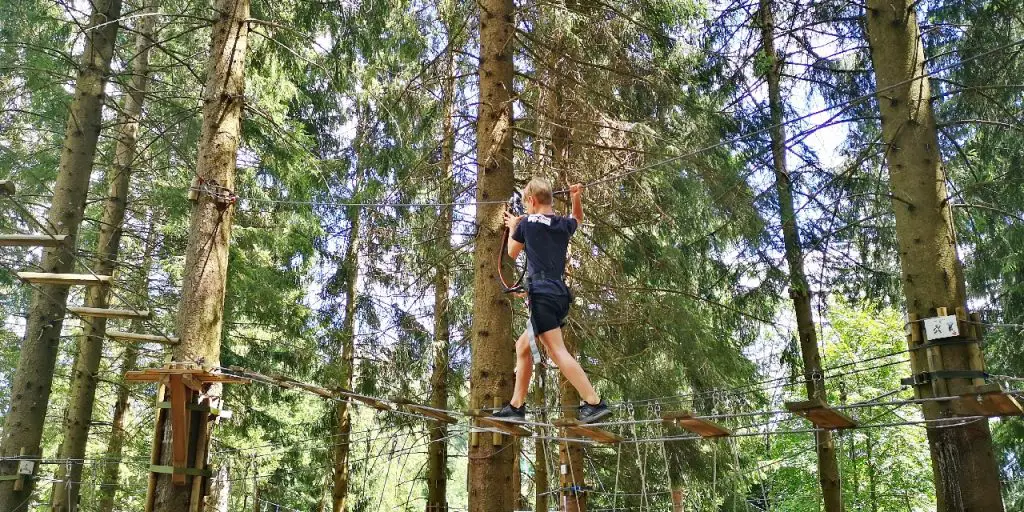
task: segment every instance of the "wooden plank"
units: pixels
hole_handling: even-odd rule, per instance
[[[178,468],[187,467],[189,428],[189,413],[187,406],[189,392],[186,388],[181,374],[173,375],[169,375],[169,385],[171,406],[172,450],[172,466]],[[186,475],[174,473],[172,477],[172,484],[179,486],[186,485]]]
[[[56,247],[64,244],[68,238],[67,235],[59,235],[37,234],[28,235],[20,234],[0,234],[0,247]]]
[[[147,320],[152,318],[152,313],[147,310],[115,309],[85,307],[68,307],[67,312],[80,316],[95,317],[113,319],[130,319]]]
[[[687,411],[673,411],[662,414],[662,420],[671,425],[677,426],[705,438],[713,438],[726,437],[732,434],[731,430],[711,420],[700,418]]]
[[[532,436],[532,432],[520,426],[524,423],[513,420],[508,420],[485,416],[481,416],[477,418],[478,424],[484,427],[500,430],[504,433],[512,436],[521,437],[527,437]]]
[[[600,443],[611,444],[615,444],[621,442],[622,438],[608,431],[594,427],[590,427],[576,419],[562,418],[554,421],[554,425],[565,430],[568,434],[576,436],[589,438]]]
[[[971,393],[962,395],[954,404],[954,410],[957,414],[967,416],[983,416],[990,417],[1019,416],[1024,415],[1024,407],[1015,396],[1005,393],[1000,385],[995,383],[979,386],[975,386]]]
[[[9,180],[0,180],[0,195],[6,195],[11,196],[15,195],[16,191],[16,186],[13,181]]]
[[[983,356],[981,352],[979,330],[974,322],[977,314],[972,314],[968,316],[963,308],[957,308],[956,312],[961,325],[961,332],[966,334],[967,338],[975,342],[967,345],[967,350],[969,362],[969,369],[977,371],[984,371],[985,369]],[[976,377],[972,379],[973,386],[981,386],[985,385],[985,379],[981,377]]]
[[[179,337],[171,337],[160,335],[155,335],[134,333],[112,330],[106,330],[106,336],[112,339],[125,342],[149,342],[170,345],[176,345],[180,343]]]
[[[195,459],[194,468],[200,471],[207,470],[207,456],[209,445],[209,427],[210,417],[208,414],[200,413],[198,428],[195,438],[196,442],[195,451]],[[189,512],[200,512],[201,506],[201,500],[206,497],[202,493],[205,477],[201,476],[192,476],[192,490],[190,494],[191,503]],[[204,405],[210,409],[210,399],[205,397],[200,405]]]
[[[401,403],[399,406],[403,409],[416,414],[429,417],[441,422],[452,424],[457,423],[457,419],[445,412],[433,408],[412,403]]]
[[[944,365],[941,346],[933,346],[929,344],[925,350],[926,352],[930,372],[936,372],[946,369]],[[950,395],[947,379],[931,376],[931,383],[933,391],[933,396],[941,397]],[[934,310],[937,317],[947,316],[947,307],[939,307]]]
[[[909,326],[908,343],[908,348],[910,352],[910,359],[912,375],[918,375],[923,372],[927,371],[927,360],[922,351],[918,349],[921,345],[923,339],[921,322],[919,316],[915,313],[910,313],[907,317],[907,321]],[[932,395],[924,393],[923,385],[914,385],[913,388],[915,398],[919,399]]]
[[[375,398],[344,390],[339,390],[337,394],[343,397],[358,401],[375,409],[388,412],[393,411],[394,407],[390,404]]]
[[[87,286],[106,286],[112,283],[112,276],[84,274],[62,274],[30,272],[18,272],[17,275],[20,279],[33,284],[48,284],[68,286],[74,286],[78,285]]]
[[[857,427],[857,423],[850,417],[830,407],[821,398],[816,398],[811,400],[799,402],[786,402],[785,406],[787,410],[808,420],[818,428],[833,430]]]
[[[164,410],[158,408],[156,412],[155,425],[151,448],[151,466],[159,464],[161,455],[162,441],[161,436],[166,414]],[[147,495],[145,507],[145,512],[153,512],[157,479],[157,474],[151,471],[148,476],[148,482]],[[157,388],[157,403],[163,402],[166,397],[166,386],[162,384]]]

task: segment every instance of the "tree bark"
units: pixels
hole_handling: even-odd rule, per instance
[[[812,309],[810,288],[806,278],[801,241],[794,203],[791,178],[787,165],[786,131],[784,124],[784,107],[780,85],[783,61],[776,53],[774,41],[775,34],[774,7],[772,0],[760,0],[761,27],[764,56],[768,63],[767,79],[769,94],[769,109],[772,126],[770,130],[776,191],[779,205],[785,252],[789,268],[790,296],[794,305],[808,398],[826,398],[825,382],[821,369],[821,361]],[[826,512],[840,512],[844,510],[837,456],[831,431],[824,430],[816,433],[816,447],[819,483]]]
[[[139,17],[135,47],[135,56],[130,65],[131,78],[122,109],[112,171],[108,173],[109,189],[102,217],[93,272],[98,275],[112,275],[116,267],[129,193],[130,179],[137,155],[137,145],[140,117],[149,82],[149,56],[156,19],[155,15]],[[52,492],[51,509],[56,512],[69,512],[78,508],[80,484],[84,467],[81,461],[85,456],[106,329],[106,318],[93,317],[84,323],[72,369],[69,403],[64,422],[64,436],[58,457],[71,461],[66,465],[58,465]],[[85,307],[107,308],[109,304],[109,289],[105,287],[90,287],[86,293]],[[152,10],[149,4],[145,12]]]
[[[183,288],[177,323],[180,343],[173,348],[172,356],[175,361],[200,363],[205,366],[219,366],[225,293],[227,282],[229,247],[233,208],[230,204],[210,193],[200,193],[192,211],[183,279]],[[207,81],[203,94],[203,123],[198,152],[196,175],[207,184],[234,190],[236,163],[244,99],[244,72],[250,8],[249,0],[215,0],[213,6],[216,17],[212,30],[211,52],[207,66]],[[178,512],[189,509],[193,485],[176,486],[171,483],[171,476],[161,474],[156,476],[156,492],[154,498],[154,512]],[[167,421],[162,428],[162,465],[171,465],[171,430]],[[220,385],[212,385],[208,394],[213,405],[219,405]]]
[[[474,260],[471,384],[470,403],[472,408],[490,408],[498,401],[506,400],[511,394],[513,382],[514,352],[511,348],[511,314],[500,286],[494,261],[501,248],[503,231],[502,206],[491,201],[503,201],[512,194],[514,187],[512,144],[513,112],[512,104],[514,56],[514,5],[512,0],[480,0],[479,7],[481,49],[479,68],[480,99],[477,122],[478,169],[476,199],[482,203],[476,206],[475,220],[478,227],[475,243]],[[495,446],[483,435],[481,442],[470,448],[468,487],[470,512],[506,512],[512,509],[512,452],[504,445],[513,441],[504,435],[501,446]]]
[[[339,387],[351,390],[354,382],[354,335],[356,300],[356,287],[359,274],[359,245],[361,224],[359,207],[350,207],[349,212],[350,228],[343,261],[338,270],[343,275],[342,279],[345,284],[344,298],[345,302],[341,331],[339,335],[340,349],[342,355],[336,366]],[[334,512],[346,512],[347,502],[350,479],[349,469],[351,422],[350,410],[346,401],[337,401],[335,407],[335,418],[337,430],[333,466],[332,508]],[[359,122],[360,126],[356,139],[357,151],[364,136],[365,116],[361,113]],[[357,170],[355,190],[357,196],[361,182],[361,171]]]
[[[454,201],[454,163],[455,129],[454,125],[455,61],[455,43],[451,39],[452,31],[448,28],[449,46],[446,52],[445,78],[442,93],[442,109],[445,114],[442,129],[441,159],[438,178],[440,188],[439,201],[442,205],[437,222],[440,230],[437,243],[434,282],[434,324],[433,365],[430,381],[430,403],[433,408],[447,409],[450,338],[450,316],[449,309],[451,241],[453,228],[453,206],[448,205]],[[447,468],[447,424],[433,421],[430,425],[427,470],[427,512],[447,512]]]
[[[937,307],[965,307],[966,295],[964,278],[958,256],[939,144],[929,82],[925,75],[925,56],[915,9],[916,3],[910,0],[868,0],[866,22],[869,46],[877,83],[877,100],[879,104],[896,225],[897,243],[901,261],[901,279],[908,313],[924,318],[933,316]],[[998,468],[993,450],[988,421],[974,422],[964,425],[927,429],[939,512],[956,511],[1000,511],[1004,509]],[[967,345],[952,345],[941,348],[943,370],[972,370]],[[928,403],[922,407],[926,419],[946,418],[952,415],[947,405]],[[948,394],[957,395],[971,391],[971,381],[966,379],[948,379]]]
[[[119,480],[120,470],[120,460],[122,456],[126,435],[124,427],[125,417],[129,407],[130,394],[128,386],[121,382],[117,389],[112,418],[112,426],[105,457],[107,461],[100,476],[100,487],[98,493],[98,512],[113,512]],[[152,268],[153,253],[157,242],[155,223],[151,221],[144,248],[143,257],[135,283],[135,289],[149,291],[149,273]],[[138,346],[134,344],[125,344],[121,376],[124,372],[136,369],[139,353]],[[132,332],[141,332],[143,325],[142,320],[133,320],[131,327]]]
[[[73,100],[70,106],[53,198],[47,221],[50,233],[68,235],[68,244],[44,250],[41,266],[43,272],[66,273],[74,268],[74,243],[83,217],[102,119],[102,107],[106,96],[105,89],[119,24],[106,22],[120,18],[121,0],[93,0],[93,10],[85,36],[85,47],[80,59]],[[32,295],[25,336],[11,387],[11,400],[0,438],[0,457],[16,457],[23,449],[27,455],[39,456],[41,439],[50,396],[69,290],[68,286],[38,285]],[[0,481],[0,510],[15,510],[31,498],[35,482],[30,477],[21,491],[14,491],[14,481]],[[10,460],[0,463],[0,474],[14,474],[18,463]]]
[[[231,478],[230,463],[226,460],[217,470],[211,482],[211,493],[207,501],[205,512],[229,512],[231,485],[232,480]]]

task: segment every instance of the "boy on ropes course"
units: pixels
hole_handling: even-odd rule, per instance
[[[563,279],[569,241],[583,219],[582,197],[583,185],[575,184],[570,187],[572,216],[557,216],[552,208],[553,194],[550,183],[540,179],[532,179],[522,193],[527,215],[517,216],[505,211],[505,223],[509,231],[508,254],[514,260],[525,248],[527,260],[527,282],[526,293],[530,325],[516,341],[517,364],[514,393],[511,400],[493,417],[525,421],[525,403],[532,374],[531,335],[539,338],[548,354],[566,378],[576,389],[584,402],[579,408],[578,419],[583,423],[593,423],[612,414],[604,400],[600,399],[584,371],[576,360],[565,348],[561,328],[568,313],[572,296]]]

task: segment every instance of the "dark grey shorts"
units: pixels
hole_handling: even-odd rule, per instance
[[[567,316],[571,300],[569,296],[542,294],[529,294],[529,300],[530,318],[533,325],[535,334],[539,335],[551,330],[562,327]]]

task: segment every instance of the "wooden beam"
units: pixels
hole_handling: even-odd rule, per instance
[[[799,402],[786,402],[785,406],[787,410],[808,420],[818,428],[833,430],[857,427],[857,423],[850,417],[832,408],[820,398],[813,398],[815,399]]]
[[[499,430],[508,435],[520,437],[528,437],[532,436],[532,432],[520,426],[521,422],[496,418],[487,416],[481,416],[477,418],[478,424],[485,427]]]
[[[113,282],[111,276],[85,274],[61,274],[29,272],[18,272],[17,276],[21,279],[30,283],[37,284],[49,284],[69,286],[81,285],[86,286],[109,285]]]
[[[190,415],[187,406],[190,393],[184,384],[182,374],[170,374],[169,379],[169,386],[171,406],[170,414],[171,418],[172,440],[172,467],[183,468],[187,467],[188,459],[189,424]],[[176,473],[172,475],[172,483],[177,486],[182,486],[186,484],[186,475]]]
[[[399,405],[399,407],[409,412],[434,419],[441,422],[452,424],[457,423],[457,419],[446,412],[438,409],[409,402],[402,400],[395,400]]]
[[[613,444],[618,443],[622,441],[621,437],[605,430],[586,425],[575,419],[559,419],[554,421],[554,425],[564,429],[568,434],[592,439],[600,443]]]
[[[125,332],[112,330],[108,330],[105,335],[114,340],[130,342],[150,342],[171,345],[176,345],[181,341],[176,337],[170,337],[159,335],[153,335]]]
[[[1020,416],[1024,415],[1024,407],[1016,397],[1004,392],[1000,385],[994,383],[981,386],[975,386],[971,393],[963,395],[953,403],[953,409],[958,415],[967,416],[983,416],[987,417]]]
[[[732,434],[731,430],[713,421],[697,417],[688,411],[672,411],[662,415],[663,422],[670,425],[680,427],[688,431],[696,434],[704,438],[713,438],[726,437]]]
[[[112,319],[132,319],[147,320],[152,318],[152,313],[147,310],[115,309],[84,307],[68,307],[67,312],[80,316],[96,317]]]
[[[0,234],[0,247],[56,247],[64,244],[68,235],[49,235],[45,234],[35,235],[11,234]]]

